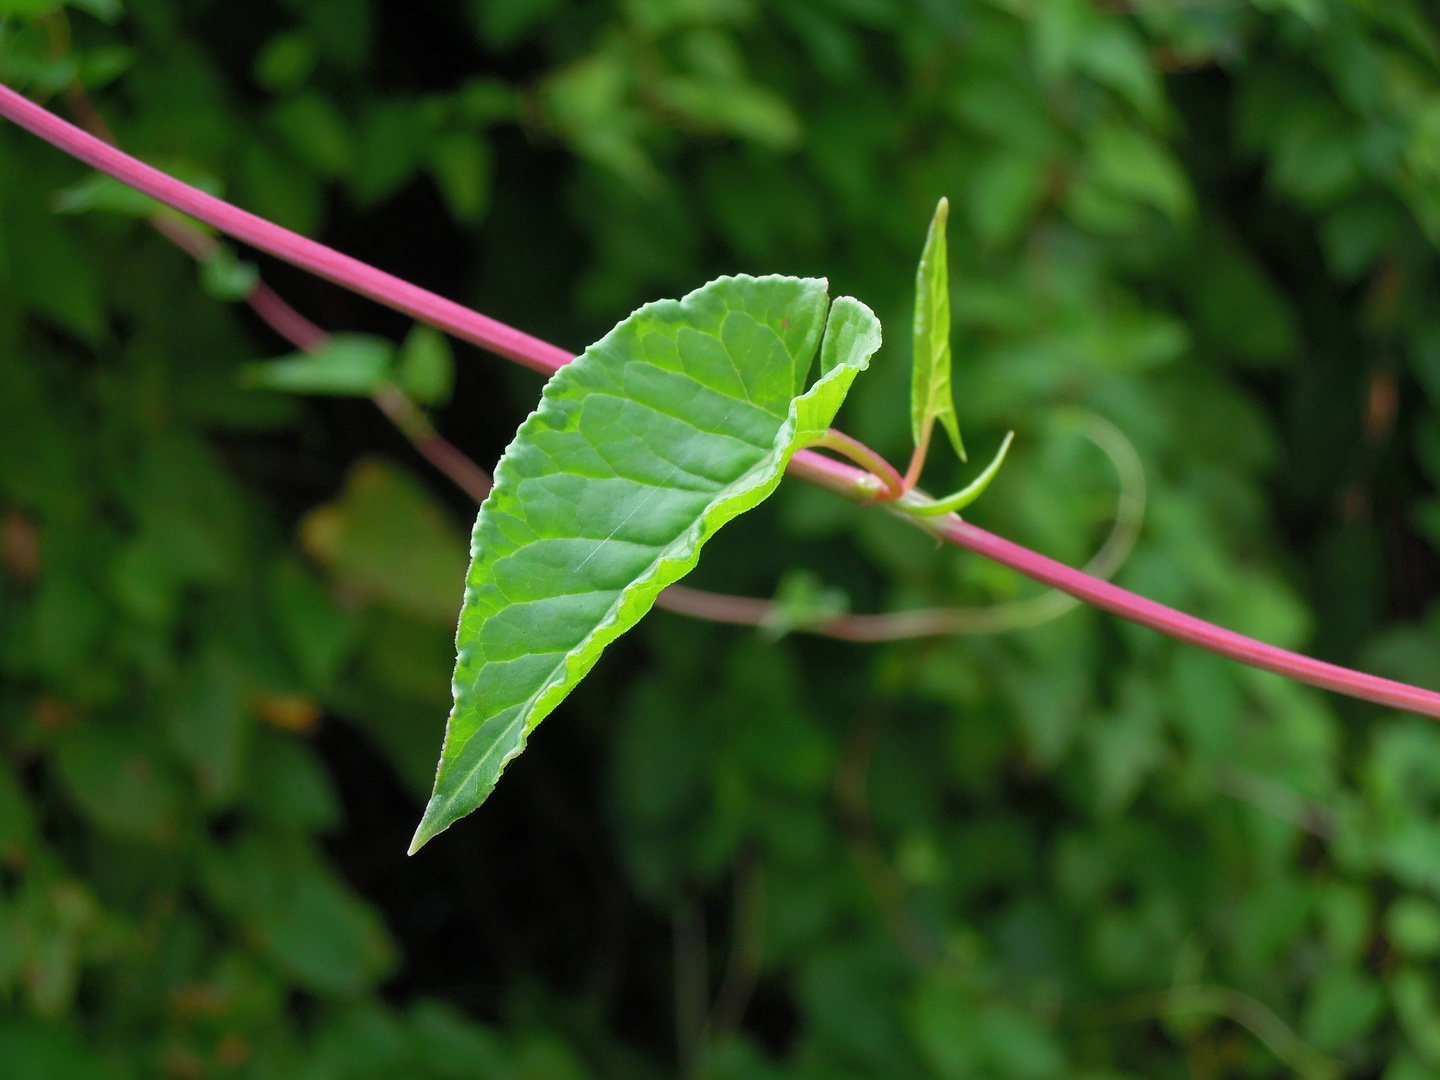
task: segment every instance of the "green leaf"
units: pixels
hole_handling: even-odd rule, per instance
[[[449,399],[453,387],[454,369],[453,353],[444,335],[430,327],[418,323],[403,342],[398,364],[397,381],[402,390],[413,399],[424,404],[442,404]]]
[[[56,193],[51,203],[56,213],[75,214],[93,211],[105,211],[146,218],[161,208],[156,200],[119,181],[105,175],[96,173]]]
[[[275,108],[272,114],[272,122],[296,156],[322,178],[334,179],[348,174],[353,164],[354,156],[353,138],[344,117],[328,98],[318,92],[306,91]]]
[[[0,0],[0,17],[16,17],[28,19],[38,18],[46,14],[59,5],[57,0]]]
[[[96,172],[53,194],[51,205],[56,213],[73,215],[95,211],[116,213],[136,217],[149,217],[156,213],[171,213],[157,201],[122,182],[102,173]],[[156,167],[191,186],[218,197],[223,194],[223,187],[216,178],[181,160],[151,160]]]
[[[496,484],[477,517],[457,642],[455,697],[433,795],[411,846],[412,851],[484,802],[507,762],[522,751],[528,734],[588,672],[606,646],[640,620],[661,590],[695,567],[702,545],[724,524],[771,494],[794,451],[827,430],[855,376],[880,344],[880,325],[868,308],[849,297],[835,301],[827,324],[824,280],[745,276],[715,280],[679,301],[660,301],[641,308],[549,381],[538,409],[521,428],[496,469]],[[820,378],[807,392],[803,386],[824,325]]]
[[[77,77],[85,88],[91,90],[101,89],[118,78],[132,67],[136,58],[134,51],[123,46],[103,46],[78,53]]]
[[[86,12],[105,23],[113,23],[118,20],[123,13],[123,8],[120,0],[67,0],[67,6]]]
[[[205,293],[222,302],[237,302],[246,299],[254,290],[259,281],[259,268],[253,263],[239,259],[229,246],[222,243],[216,247],[215,252],[200,265],[200,281]]]
[[[322,350],[313,354],[299,353],[272,361],[246,365],[240,374],[245,385],[291,393],[343,396],[369,396],[390,378],[394,351],[393,346],[383,339],[361,334],[336,334]]]
[[[477,28],[487,44],[498,46],[509,46],[517,41],[548,15],[555,6],[557,0],[474,0],[470,2]]]
[[[430,170],[453,216],[462,223],[473,224],[482,219],[489,205],[491,177],[491,164],[488,144],[481,137],[465,132],[452,132],[436,138],[429,151]]]
[[[942,197],[933,216],[916,275],[911,413],[913,439],[917,447],[927,443],[934,422],[938,419],[945,428],[958,455],[966,459],[954,406],[951,385],[950,311],[946,238],[949,201]]]
[[[848,595],[840,588],[826,585],[819,576],[809,571],[800,570],[787,573],[781,580],[774,598],[774,605],[760,627],[761,636],[774,641],[796,630],[820,626],[846,613],[850,607]]]
[[[1002,465],[1012,441],[1014,432],[1009,432],[1006,436],[990,464],[966,487],[935,502],[904,507],[907,512],[921,516],[934,516],[962,510],[978,499],[988,487]]]
[[[203,874],[210,898],[231,915],[243,921],[248,938],[265,949],[288,978],[317,994],[351,998],[372,986],[395,968],[396,950],[377,914],[328,869],[308,847],[250,832],[229,849],[210,849],[205,853]]]
[[[363,459],[352,469],[340,499],[312,510],[301,523],[301,540],[308,554],[328,569],[349,595],[377,602],[412,618],[442,626],[447,634],[455,627],[467,555],[463,534],[452,524],[444,510],[422,485],[395,467],[374,459]]]
[[[1440,908],[1430,901],[1414,896],[1403,896],[1394,903],[1386,914],[1386,934],[1394,946],[1410,956],[1426,958],[1440,954]]]
[[[143,736],[133,731],[112,726],[88,724],[67,733],[57,748],[56,759],[60,779],[74,803],[98,829],[119,837],[164,845],[173,840],[179,827],[180,793],[168,772],[163,771]]]
[[[297,30],[278,35],[269,41],[254,62],[252,72],[255,79],[262,87],[277,93],[293,92],[303,85],[315,68],[318,59],[314,45],[307,35]]]

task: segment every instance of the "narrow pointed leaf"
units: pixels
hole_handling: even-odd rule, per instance
[[[1014,433],[1010,432],[1006,436],[992,461],[970,485],[948,496],[930,503],[904,506],[907,512],[921,516],[934,516],[959,511],[969,506],[982,495],[998,472],[1010,447]]]
[[[495,486],[477,517],[458,633],[454,697],[435,787],[411,848],[412,852],[488,797],[506,763],[522,751],[528,734],[591,669],[604,647],[642,618],[660,591],[693,569],[702,546],[718,528],[772,493],[792,453],[827,430],[851,383],[880,344],[879,323],[867,307],[848,297],[836,301],[826,323],[826,283],[815,279],[734,277],[718,279],[679,301],[661,301],[641,308],[549,381],[537,411],[524,423],[496,469]],[[808,392],[803,388],[824,326],[820,376]]]
[[[951,377],[950,313],[946,235],[949,202],[943,197],[936,208],[917,271],[914,328],[911,417],[913,438],[917,447],[926,441],[933,423],[938,419],[945,428],[958,455],[964,460],[965,454],[953,401]]]

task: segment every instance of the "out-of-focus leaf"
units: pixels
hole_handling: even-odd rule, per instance
[[[294,5],[305,24],[319,51],[327,60],[347,71],[359,71],[368,60],[374,40],[376,20],[371,0],[308,0]]]
[[[483,125],[516,117],[520,106],[520,98],[515,89],[504,82],[493,78],[478,78],[467,81],[455,96],[454,107],[457,118],[463,123]]]
[[[107,86],[131,68],[137,56],[132,49],[118,45],[87,49],[79,55],[77,67],[77,78],[86,89],[97,90]]]
[[[171,213],[150,197],[105,174],[97,172],[55,194],[51,204],[57,213],[72,214],[101,211],[139,217],[148,217],[158,212]],[[216,178],[183,162],[164,160],[154,162],[157,168],[209,194],[220,196],[224,188]]]
[[[482,219],[488,207],[490,194],[490,157],[488,146],[481,137],[467,132],[451,132],[437,138],[429,148],[430,169],[456,220],[469,224]]]
[[[0,0],[0,16],[10,16],[27,19],[39,17],[60,6],[62,0]]]
[[[324,346],[316,353],[299,353],[272,361],[247,365],[241,372],[245,385],[291,393],[348,396],[369,396],[391,378],[395,351],[393,345],[381,338],[358,334],[338,334],[330,337]]]
[[[782,578],[774,599],[774,605],[761,626],[761,633],[771,640],[776,640],[796,630],[820,625],[846,613],[849,608],[849,596],[841,589],[826,585],[819,576],[807,571],[792,571]]]
[[[965,204],[972,225],[982,240],[989,245],[998,245],[1013,239],[1026,225],[1045,192],[1047,177],[1043,163],[1033,158],[1018,154],[996,155],[979,169],[968,186]]]
[[[951,984],[941,977],[927,980],[912,1009],[912,1023],[921,1052],[939,1077],[959,1079],[975,1075],[989,1075],[1024,1080],[1041,1080],[1063,1074],[1065,1061],[1053,1037],[1032,1017],[1003,1005],[979,1004],[963,987]]]
[[[513,44],[551,13],[556,6],[557,0],[470,0],[470,7],[477,27],[485,40],[494,46],[505,46]]]
[[[40,312],[45,313],[85,341],[97,342],[105,330],[105,318],[96,271],[67,230],[71,224],[58,221],[45,210],[39,195],[28,186],[12,182],[4,193],[4,212],[0,219],[0,230],[4,234],[9,263],[10,285]]]
[[[316,689],[327,687],[334,678],[353,638],[352,622],[320,583],[295,560],[287,559],[278,563],[270,576],[268,592],[273,613],[281,635],[290,651],[302,676]]]
[[[453,387],[454,371],[453,353],[444,335],[428,326],[417,324],[406,338],[400,351],[396,380],[401,389],[413,399],[425,404],[442,404],[449,399]]]
[[[246,299],[254,290],[259,281],[259,268],[253,263],[239,259],[229,245],[222,243],[217,246],[213,255],[200,264],[200,280],[205,291],[215,299],[225,302],[237,302]]]
[[[1416,896],[1403,896],[1392,904],[1385,918],[1386,934],[1392,944],[1407,955],[1419,959],[1432,957],[1440,953],[1440,908],[1430,901]]]
[[[210,890],[219,902],[247,924],[261,940],[275,963],[298,983],[319,994],[349,997],[363,992],[394,967],[395,950],[378,916],[303,849],[268,844],[249,836],[227,852],[212,857],[206,871]]]
[[[437,1000],[421,1000],[412,1006],[409,1017],[409,1033],[415,1058],[446,1080],[486,1080],[503,1074],[507,1066],[503,1044],[493,1032],[472,1022],[452,1006]]]
[[[314,69],[318,58],[313,44],[307,36],[300,32],[290,31],[276,36],[269,41],[256,58],[252,70],[256,81],[265,88],[277,93],[293,92],[303,85]]]
[[[1086,175],[1068,194],[1069,208],[1080,223],[1100,231],[1116,231],[1134,228],[1137,224],[1136,209],[1148,206],[1177,222],[1188,220],[1194,210],[1194,197],[1186,175],[1166,149],[1150,137],[1135,129],[1117,125],[1106,125],[1090,134]]]
[[[786,102],[767,91],[744,82],[699,79],[681,76],[671,76],[662,81],[654,90],[663,105],[702,129],[711,128],[778,148],[790,147],[799,139],[800,123]]]
[[[67,1031],[52,1025],[13,1020],[0,1027],[0,1062],[5,1063],[7,1080],[121,1080],[121,1074],[109,1063],[92,1053]]]
[[[321,212],[321,193],[317,179],[293,161],[260,142],[251,142],[245,149],[242,165],[244,204],[254,212],[270,220],[303,234],[312,232]]]
[[[548,382],[540,408],[526,421],[496,471],[496,485],[477,518],[457,645],[456,694],[436,785],[412,850],[484,802],[507,762],[523,750],[527,735],[589,671],[605,647],[641,619],[660,591],[693,568],[703,544],[719,527],[770,495],[793,451],[828,428],[853,380],[880,344],[879,324],[869,309],[847,297],[836,301],[826,326],[826,283],[811,278],[721,278],[681,300],[645,305]],[[805,381],[824,325],[819,380],[806,392]]]
[[[187,673],[167,717],[172,740],[181,758],[193,772],[198,789],[213,805],[226,805],[234,800],[243,781],[252,729],[248,705],[253,688],[234,658],[216,650],[208,653]]]
[[[376,460],[365,460],[353,468],[340,499],[312,512],[302,524],[302,540],[309,554],[328,569],[344,588],[421,620],[452,628],[461,604],[465,578],[466,550],[462,537],[424,489],[394,467]]]
[[[85,12],[104,22],[112,23],[118,20],[123,13],[123,5],[122,0],[65,0],[66,6]],[[22,4],[26,0],[19,0]]]
[[[1298,334],[1293,315],[1262,268],[1252,256],[1218,233],[1207,230],[1199,240],[1200,263],[1185,284],[1192,290],[1203,331],[1215,341],[1244,359],[1256,364],[1276,364],[1289,358],[1296,351]]]
[[[316,91],[308,91],[300,94],[277,107],[272,114],[272,122],[297,158],[309,165],[319,176],[330,179],[347,175],[353,166],[354,158],[353,138],[344,118],[328,98]]]
[[[138,217],[147,217],[159,211],[162,205],[150,197],[106,175],[97,173],[75,185],[56,193],[52,205],[57,213],[72,214],[100,210]]]
[[[942,197],[934,213],[916,273],[913,330],[913,359],[910,412],[912,437],[916,446],[927,445],[934,422],[938,419],[946,431],[957,454],[964,460],[966,456],[955,411],[951,381],[950,303],[946,231],[949,207],[948,200]]]
[[[25,863],[31,855],[35,836],[35,820],[34,813],[18,780],[8,765],[0,764],[0,864],[15,866]]]
[[[343,814],[333,783],[322,764],[305,744],[291,735],[262,731],[257,733],[250,762],[246,802],[256,816],[288,828],[325,831],[340,823]]]
[[[655,191],[660,178],[640,140],[645,121],[628,99],[635,77],[625,53],[613,46],[585,57],[551,76],[541,87],[541,97],[556,127],[582,155],[611,170],[642,191]]]
[[[421,144],[426,133],[413,103],[406,101],[392,101],[378,104],[364,114],[358,129],[357,154],[352,186],[355,195],[362,205],[373,204],[393,194],[412,177],[419,161]]]
[[[179,824],[179,800],[173,779],[164,772],[154,756],[132,732],[110,725],[88,723],[65,735],[59,746],[56,758],[61,778],[72,800],[99,830],[121,837],[161,844],[174,840]]]

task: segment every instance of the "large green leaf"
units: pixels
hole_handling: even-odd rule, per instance
[[[933,423],[938,419],[945,428],[956,451],[963,460],[965,455],[953,401],[951,378],[950,311],[946,233],[948,217],[948,200],[941,198],[934,213],[917,271],[913,338],[914,342],[911,413],[913,438],[917,447],[928,442]]]
[[[604,647],[640,620],[661,590],[694,568],[703,543],[725,523],[772,493],[792,453],[827,430],[852,381],[880,344],[880,325],[868,308],[849,297],[835,301],[826,323],[826,282],[815,279],[734,277],[718,279],[678,301],[660,301],[641,308],[548,382],[539,407],[521,428],[496,469],[496,484],[477,517],[458,637],[453,706],[432,797],[412,844],[413,851],[485,800],[507,762],[523,750],[527,736],[593,666]],[[820,377],[807,392],[803,387],[824,326]]]

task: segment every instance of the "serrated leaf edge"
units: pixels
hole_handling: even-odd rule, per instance
[[[792,399],[786,418],[774,437],[770,452],[713,500],[692,526],[627,587],[591,633],[569,651],[517,716],[514,725],[524,719],[524,730],[502,757],[496,776],[526,748],[528,734],[562,701],[598,660],[606,647],[640,621],[663,589],[683,578],[697,563],[702,546],[721,526],[762,502],[778,487],[790,457],[810,439],[826,430],[855,377],[868,366],[881,341],[879,321],[868,306],[851,297],[839,297],[830,304],[819,348],[823,363],[831,330],[843,330],[837,319],[859,318],[874,325],[871,334],[862,330],[852,345],[851,357],[833,359],[808,390]],[[464,801],[453,795],[437,806],[438,795],[433,793],[409,848],[410,855],[473,809],[452,813],[453,804]],[[831,388],[839,391],[836,407],[820,424],[812,420],[802,429],[802,412]],[[538,407],[518,430],[515,442],[523,437],[538,414]],[[737,275],[715,280],[767,280],[776,276]],[[470,767],[466,785],[490,758],[488,754]],[[630,320],[655,306],[647,303],[629,316]],[[492,492],[480,509],[482,515],[495,497]],[[696,290],[681,299],[682,304],[701,290]],[[497,751],[508,740],[495,739]],[[479,555],[472,540],[472,559]]]

